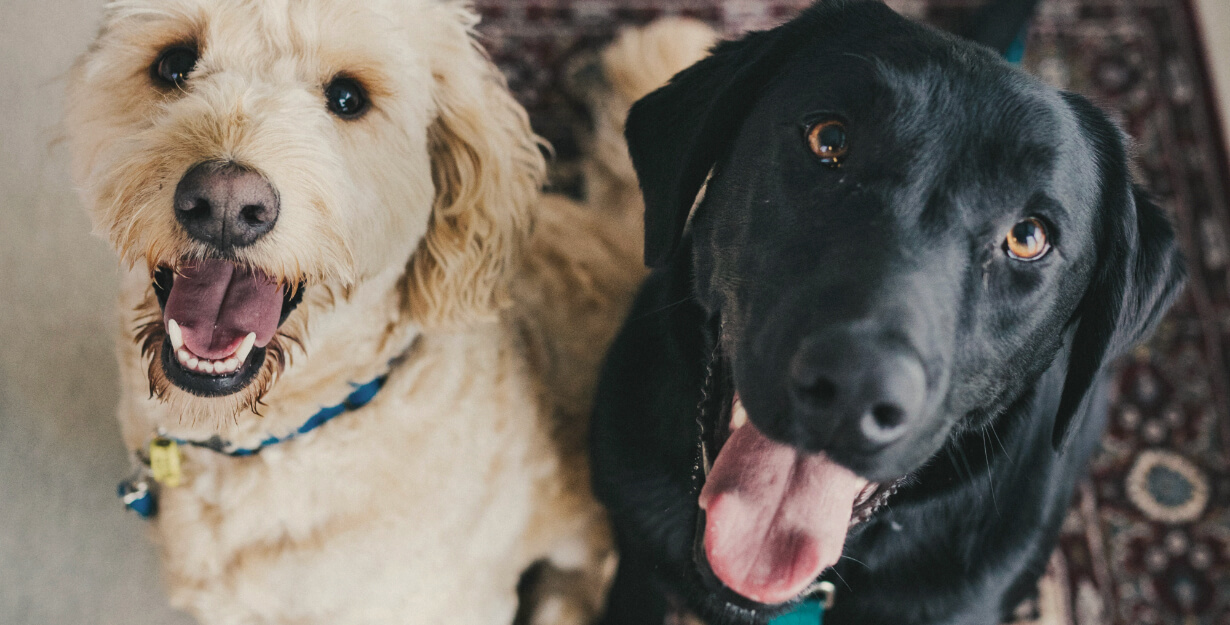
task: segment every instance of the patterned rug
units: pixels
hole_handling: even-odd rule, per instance
[[[1189,0],[1044,0],[1031,32],[1025,63],[1028,69],[1058,87],[1083,93],[1114,112],[1137,142],[1137,172],[1173,216],[1191,267],[1190,285],[1151,342],[1119,365],[1109,431],[1063,527],[1062,548],[1052,564],[1065,620],[1076,625],[1230,625],[1230,297],[1230,174]],[[707,21],[729,35],[782,22],[810,2],[794,0],[478,0],[485,43],[508,76],[513,89],[530,111],[535,128],[557,148],[551,179],[558,189],[576,191],[576,130],[585,124],[584,111],[565,89],[568,61],[608,40],[620,25],[644,23],[662,15],[688,15]],[[983,0],[889,0],[894,9],[945,27],[958,24]]]

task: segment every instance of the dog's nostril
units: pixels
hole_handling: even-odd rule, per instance
[[[894,405],[881,403],[872,407],[871,413],[875,423],[885,430],[895,429],[905,421],[905,414],[902,409]]]
[[[867,442],[877,445],[886,445],[897,441],[906,433],[907,428],[903,427],[906,423],[908,415],[904,409],[896,404],[886,403],[876,403],[863,415],[859,427],[863,437]]]
[[[809,386],[805,386],[800,389],[810,402],[818,406],[823,407],[832,403],[836,397],[838,392],[836,384],[827,378],[819,378]]]
[[[212,207],[207,199],[203,198],[198,198],[190,204],[187,209],[182,211],[185,217],[192,219],[201,219],[210,217],[212,212]]]
[[[248,224],[252,226],[258,226],[265,223],[264,214],[265,210],[263,206],[251,204],[243,207],[240,214],[242,219]]]

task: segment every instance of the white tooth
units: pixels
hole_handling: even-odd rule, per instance
[[[732,432],[738,429],[747,423],[748,419],[747,413],[741,401],[736,401],[733,406],[730,424],[730,428]]]
[[[238,367],[240,361],[235,357],[231,357],[226,360],[224,364],[227,371],[231,372],[235,371]]]
[[[181,363],[187,363],[191,356],[189,352],[185,349],[179,348],[176,353],[177,357]]]
[[[186,363],[189,368],[193,369],[197,369],[200,363],[199,359],[195,357],[189,357]]]
[[[246,362],[247,359],[254,345],[256,338],[255,332],[250,332],[244,339],[237,350],[235,356],[238,362]]]
[[[203,360],[200,364],[200,370],[206,373],[213,374],[215,369],[213,361]]]
[[[167,334],[174,350],[180,350],[184,344],[182,330],[177,322],[173,319],[168,319],[166,323],[166,328]]]

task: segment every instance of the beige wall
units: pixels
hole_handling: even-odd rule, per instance
[[[1208,53],[1214,82],[1219,98],[1223,128],[1228,147],[1230,150],[1230,0],[1196,0],[1198,8],[1198,15],[1204,34],[1204,39]]]
[[[0,623],[7,625],[134,625],[187,623],[187,619],[166,608],[157,576],[157,562],[142,520],[124,512],[114,494],[115,485],[129,470],[114,417],[116,378],[111,338],[115,324],[112,300],[117,274],[117,263],[104,245],[93,237],[67,177],[63,148],[48,146],[56,136],[64,74],[74,56],[85,47],[96,25],[101,0],[4,0],[0,28],[0,220]]]

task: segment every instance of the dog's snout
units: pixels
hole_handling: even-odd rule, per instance
[[[196,165],[187,172],[178,184],[174,199],[174,208],[177,219],[192,238],[224,250],[251,245],[274,228],[279,214],[279,199],[272,185],[259,173],[232,162],[208,161]]]
[[[919,359],[912,351],[893,342],[878,339],[873,333],[838,328],[815,335],[804,341],[794,357],[791,366],[792,399],[797,417],[796,427],[811,444],[853,452],[873,451],[901,439],[919,419],[925,403],[927,388],[925,372]]]

